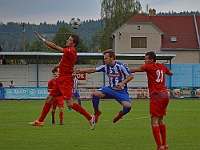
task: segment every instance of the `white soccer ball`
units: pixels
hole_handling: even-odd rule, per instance
[[[71,18],[70,22],[69,23],[69,24],[72,28],[77,29],[81,26],[82,22],[80,19],[81,18]]]

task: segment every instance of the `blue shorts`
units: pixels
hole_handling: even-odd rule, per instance
[[[110,87],[104,87],[98,90],[99,91],[100,91],[107,96],[104,97],[104,99],[116,99],[121,105],[122,103],[122,101],[130,102],[131,104],[131,100],[128,93],[126,89],[120,90],[115,90]]]
[[[73,97],[73,98],[77,98],[81,96],[80,95],[79,92],[74,92],[76,93],[72,93],[74,94]]]

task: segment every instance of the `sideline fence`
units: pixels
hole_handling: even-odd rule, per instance
[[[26,88],[20,87],[22,88],[0,88],[0,99],[9,100],[45,100],[48,94],[47,88],[38,88],[24,87]],[[178,87],[174,88],[167,88],[170,98],[200,98],[200,88],[198,87]],[[128,91],[131,99],[145,99],[149,98],[148,89],[149,88],[141,87],[135,87],[133,88],[129,88]],[[91,99],[93,91],[96,90],[98,90],[98,88],[79,88],[80,96],[83,99]]]

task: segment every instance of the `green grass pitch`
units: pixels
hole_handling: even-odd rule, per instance
[[[59,123],[58,110],[56,112],[56,124],[51,124],[51,115],[49,113],[45,121],[44,127],[34,127],[29,125],[28,122],[33,121],[38,118],[41,112],[44,102],[43,100],[38,101],[35,100],[31,101],[0,101],[0,149],[3,150],[68,150],[152,150],[156,149],[151,130],[149,114],[149,100],[133,100],[133,106],[131,112],[116,123],[112,123],[112,121],[122,107],[114,100],[108,101],[101,100],[100,107],[102,114],[99,118],[99,121],[96,125],[95,130],[91,130],[88,122],[85,117],[77,113],[73,110],[69,111],[65,104],[64,115],[64,125],[60,127]],[[200,100],[171,100],[167,110],[167,115],[165,118],[165,122],[167,125],[167,139],[169,147],[169,150],[175,150],[179,149],[186,150],[200,150]],[[82,105],[91,115],[93,112],[91,101],[86,101],[82,100]]]

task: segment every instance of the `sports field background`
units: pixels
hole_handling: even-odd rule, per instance
[[[44,127],[34,127],[29,125],[28,122],[33,121],[38,118],[41,112],[44,102],[43,100],[35,101],[37,100],[29,101],[9,101],[0,101],[0,149],[3,150],[79,150],[155,150],[156,146],[152,136],[149,115],[149,100],[133,100],[133,106],[131,112],[116,123],[112,123],[113,118],[116,116],[121,107],[115,100],[107,101],[100,101],[100,108],[102,113],[96,126],[95,130],[91,130],[88,122],[85,117],[77,113],[73,110],[69,111],[65,104],[64,115],[64,125],[60,127],[59,123],[58,110],[56,112],[56,125],[51,124],[51,116],[49,113],[46,119]],[[183,100],[171,100],[168,107],[167,114],[165,118],[165,122],[167,125],[167,139],[169,147],[169,150],[175,150],[179,149],[186,150],[200,150],[200,100]],[[91,115],[93,112],[91,101],[82,101],[82,105]]]

